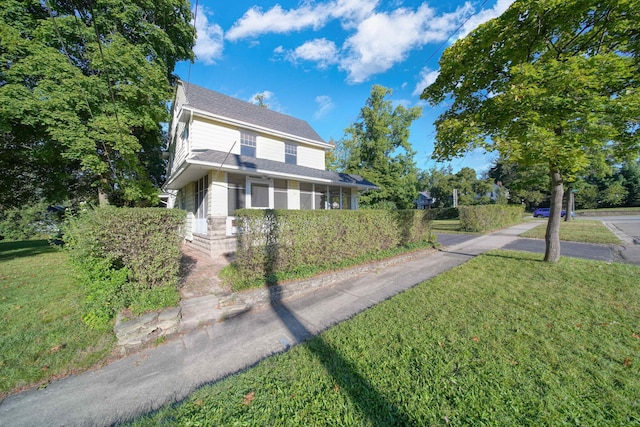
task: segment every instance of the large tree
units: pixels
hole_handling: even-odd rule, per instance
[[[424,90],[422,97],[435,105],[447,100],[449,108],[436,121],[437,139],[434,157],[446,159],[462,154],[472,147],[497,150],[506,158],[524,166],[540,164],[546,165],[551,181],[551,216],[547,225],[545,261],[556,262],[560,255],[559,229],[564,180],[572,180],[577,172],[602,162],[609,156],[637,158],[639,147],[640,93],[638,89],[640,33],[640,0],[612,1],[516,0],[503,15],[484,24],[446,49],[440,61],[440,72],[436,81]]]
[[[421,107],[406,108],[402,105],[393,106],[393,102],[386,97],[392,93],[391,89],[378,85],[374,85],[364,107],[360,111],[358,119],[345,130],[345,137],[338,142],[336,163],[343,172],[358,174],[378,186],[378,190],[370,190],[359,198],[361,206],[374,208],[389,207],[407,209],[415,206],[414,202],[417,197],[417,169],[414,159],[415,153],[409,141],[411,124],[423,113]]]
[[[523,166],[505,159],[502,155],[494,163],[488,172],[488,176],[496,182],[500,182],[503,186],[509,190],[511,201],[515,203],[524,203],[527,209],[532,210],[542,202],[547,199],[550,183],[546,165],[533,165]]]
[[[168,120],[167,101],[172,97],[171,78],[176,61],[192,59],[196,33],[191,23],[192,15],[188,0],[135,1],[131,0],[6,0],[0,10],[0,123],[0,196],[3,205],[23,202],[10,197],[26,187],[32,189],[23,196],[58,200],[73,197],[80,184],[91,186],[105,199],[118,199],[124,203],[149,202],[157,198],[158,166],[163,139],[160,123]]]

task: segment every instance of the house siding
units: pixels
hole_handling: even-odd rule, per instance
[[[189,151],[189,138],[183,138],[183,133],[185,128],[188,124],[180,122],[176,127],[177,131],[173,144],[175,144],[175,148],[173,151],[173,157],[171,161],[170,169],[171,173],[175,172],[185,160],[187,158]]]
[[[207,150],[211,149],[225,152],[229,152],[233,146],[232,154],[240,154],[240,132],[238,129],[208,120],[200,118],[198,120],[194,120],[190,129],[191,147],[193,151]]]
[[[209,196],[210,194],[209,203],[209,211],[211,216],[219,216],[226,217],[227,213],[228,197],[227,174],[223,172],[214,172],[210,176]]]
[[[300,210],[300,200],[299,181],[289,180],[288,183],[288,191],[287,195],[288,209],[296,210]]]
[[[284,142],[265,136],[261,135],[257,139],[257,144],[256,157],[280,162],[284,162]]]
[[[325,151],[321,149],[314,148],[306,146],[300,145],[297,149],[297,164],[301,166],[324,170],[325,168]]]

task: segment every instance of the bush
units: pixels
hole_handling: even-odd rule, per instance
[[[185,215],[183,211],[157,208],[101,208],[84,212],[69,220],[64,239],[65,247],[69,250],[80,279],[87,287],[88,292],[85,307],[85,322],[95,328],[107,325],[117,311],[128,307],[136,314],[174,305],[179,301],[179,295],[177,287],[181,256],[179,230],[183,227]]]
[[[11,208],[0,212],[0,240],[4,239],[16,241],[21,240],[28,240],[36,238],[49,238],[56,234],[62,221],[61,216],[54,212],[48,210],[49,204],[45,202],[41,202],[17,208]]]
[[[458,207],[460,224],[462,230],[472,232],[482,232],[505,227],[522,222],[522,218],[524,213],[524,205],[475,205],[473,206],[462,206]]]
[[[450,207],[446,208],[436,208],[428,209],[432,219],[439,220],[458,219],[459,215],[458,208]]]
[[[268,284],[276,283],[282,272],[299,272],[339,265],[346,260],[361,259],[391,249],[421,241],[428,241],[431,236],[427,211],[361,210],[357,211],[339,210],[304,210],[300,211],[284,210],[236,210],[236,215],[240,229],[234,267],[238,274],[245,282],[261,278]]]

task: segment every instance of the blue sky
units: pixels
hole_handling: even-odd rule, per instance
[[[424,2],[404,0],[318,0],[269,2],[267,6],[256,0],[215,1],[204,0],[192,1],[198,37],[195,51],[197,58],[193,64],[186,62],[179,63],[175,71],[182,79],[245,101],[255,101],[256,94],[262,94],[269,108],[307,121],[326,141],[343,139],[345,127],[356,120],[369,95],[372,84],[378,84],[394,90],[390,100],[408,106],[423,106],[423,116],[412,125],[410,142],[417,153],[415,160],[420,170],[445,165],[430,159],[435,138],[434,121],[445,107],[433,108],[419,99],[420,92],[437,77],[438,61],[444,48],[482,23],[501,14],[513,0],[449,0]],[[450,162],[455,172],[466,165],[480,173],[487,169],[495,155],[474,152]]]

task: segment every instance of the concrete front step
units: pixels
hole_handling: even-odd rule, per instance
[[[220,297],[216,295],[208,295],[189,299],[181,301],[182,315],[182,321],[180,325],[180,330],[185,330],[192,329],[207,323],[221,321],[228,319],[244,312],[248,311],[251,307],[243,301],[233,297],[227,296]]]

